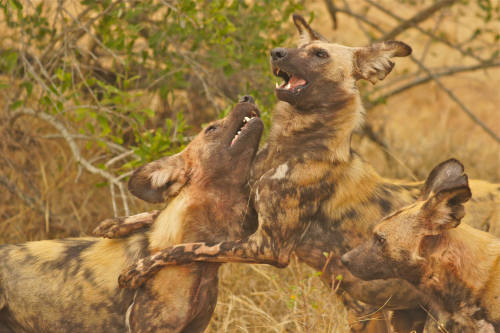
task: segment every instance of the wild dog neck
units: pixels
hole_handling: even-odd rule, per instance
[[[475,304],[483,289],[490,279],[491,269],[500,256],[500,243],[489,234],[475,229],[467,225],[463,224],[455,228],[451,229],[427,240],[422,243],[425,271],[418,282],[418,286],[441,299],[446,310],[452,312],[457,311],[466,304]]]
[[[295,157],[300,156],[306,159],[323,160],[334,162],[347,162],[350,158],[350,146],[352,132],[359,127],[362,121],[363,108],[358,94],[345,94],[334,100],[325,102],[323,106],[308,110],[301,110],[285,102],[279,102],[275,110],[268,140],[269,152],[273,159],[287,160],[291,156]]]
[[[212,242],[227,238],[241,238],[245,228],[251,228],[245,219],[248,209],[248,203],[249,191],[241,187],[229,188],[221,188],[207,185],[207,187],[185,188],[176,196],[168,204],[160,213],[156,219],[149,234],[150,245],[149,249],[152,253],[176,244],[199,241]]]

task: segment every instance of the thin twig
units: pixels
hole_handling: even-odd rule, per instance
[[[452,43],[447,40],[429,32],[418,25],[414,25],[413,28],[437,41],[446,45],[451,48],[456,50],[463,55],[470,57],[480,62],[484,62],[484,60],[478,56],[474,54],[469,51],[465,50],[459,46]],[[404,21],[404,19],[373,0],[363,0],[372,5],[389,16],[395,19],[400,22]],[[382,31],[378,26],[377,25],[377,30]],[[368,22],[370,20],[365,19],[365,22]]]
[[[358,26],[369,40],[373,40],[373,38],[371,34],[366,30],[361,22],[361,21],[366,22],[358,17],[355,17],[356,22]],[[347,10],[351,13],[353,13],[347,1],[348,0],[343,0],[344,5]]]
[[[478,118],[458,97],[439,80],[439,78],[422,63],[417,59],[414,56],[410,55],[410,59],[415,63],[435,81],[439,88],[448,94],[448,95],[466,114],[470,119],[478,125],[492,138],[498,143],[500,143],[500,137],[497,135]]]
[[[433,41],[433,39],[431,38],[429,38],[425,46],[420,59],[421,62],[424,63]],[[441,12],[437,19],[435,24],[431,32],[433,34],[435,34],[437,31],[441,23],[444,16],[444,12],[445,11]],[[418,75],[420,72],[421,71],[418,71]]]
[[[129,150],[124,147],[110,141],[106,140],[102,138],[96,137],[80,134],[70,134],[71,138],[78,140],[97,141],[102,142],[111,149],[113,149],[118,152],[122,153],[129,152]],[[65,137],[60,134],[48,134],[46,135],[42,135],[39,137],[46,139],[60,139]],[[134,157],[139,157],[136,155],[134,155]]]
[[[22,200],[26,205],[35,210],[41,213],[44,213],[44,208],[40,206],[39,201],[40,203],[40,200],[36,200],[32,197],[26,194],[22,191],[13,183],[7,178],[0,174],[0,184],[4,186],[10,192]]]
[[[125,63],[123,59],[119,57],[118,56],[117,54],[103,44],[95,35],[90,32],[89,27],[85,26],[79,22],[78,18],[74,16],[73,15],[72,13],[65,8],[63,8],[67,15],[71,17],[74,21],[80,24],[82,28],[87,34],[88,36],[94,40],[97,44],[98,45],[105,50],[119,63],[125,67]]]
[[[116,202],[116,198],[114,185],[111,181],[109,184],[110,189],[111,199],[114,216],[118,216],[118,211]],[[126,215],[128,215],[127,213]]]
[[[393,39],[400,34],[406,30],[412,27],[416,27],[420,23],[426,20],[435,13],[445,7],[451,6],[459,0],[441,0],[424,9],[408,19],[403,21],[397,26],[390,31],[379,38],[379,41],[389,40]]]
[[[338,8],[337,6],[336,10],[337,12],[346,14],[353,17],[354,18],[359,20],[368,25],[372,28],[380,32],[382,31],[378,24],[375,23],[367,19],[365,15],[361,15],[354,12],[347,8]]]
[[[333,25],[333,29],[337,31],[338,25],[337,10],[333,0],[324,0],[326,6],[330,15]]]
[[[129,151],[124,152],[121,154],[112,158],[105,163],[105,167],[108,168],[113,164],[121,160],[131,156],[136,156],[133,150],[129,150]]]
[[[491,68],[500,67],[500,62],[496,62],[490,63],[481,64],[470,66],[462,66],[452,67],[433,72],[434,76],[439,77],[444,77],[453,75],[458,73],[469,72]],[[417,78],[411,81],[384,94],[377,97],[376,99],[383,101],[387,99],[419,85],[424,84],[434,79],[430,74],[426,76]],[[377,105],[377,103],[366,103],[365,108],[369,110],[370,109]]]

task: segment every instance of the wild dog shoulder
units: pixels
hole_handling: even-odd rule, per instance
[[[330,178],[331,174],[329,164],[321,161],[303,161],[291,160],[277,166],[267,171],[260,179],[257,186],[255,197],[255,202],[260,218],[267,217],[274,221],[281,215],[295,216],[297,223],[299,218],[306,218],[317,210],[321,202],[327,198],[331,193],[333,189]]]

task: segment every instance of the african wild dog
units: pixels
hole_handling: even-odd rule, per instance
[[[479,332],[478,322],[485,320],[493,324],[500,333],[500,239],[490,234],[459,223],[465,214],[464,203],[470,199],[471,193],[462,163],[452,159],[440,164],[430,173],[418,201],[386,217],[373,230],[372,239],[343,255],[342,261],[354,275],[366,280],[396,278],[403,278],[416,286],[430,298],[431,311],[437,311],[434,316],[444,321],[442,326],[449,332]]]
[[[181,153],[152,162],[136,170],[129,182],[130,189],[135,195],[153,202],[165,202],[170,198],[169,204],[159,213],[149,231],[142,231],[123,239],[78,238],[61,240],[30,242],[25,244],[0,246],[0,330],[9,327],[16,332],[123,332],[127,330],[134,332],[203,332],[215,308],[217,296],[217,274],[220,263],[198,263],[164,269],[146,286],[135,293],[118,288],[117,280],[119,273],[139,258],[178,243],[200,241],[217,242],[228,239],[241,239],[255,230],[255,217],[244,223],[249,197],[248,181],[251,164],[255,156],[263,128],[257,109],[250,98],[248,102],[240,102],[227,117],[209,124]],[[124,222],[152,220],[140,215]]]
[[[362,124],[363,108],[356,83],[360,78],[374,82],[383,79],[394,67],[391,58],[410,55],[411,48],[402,42],[392,41],[378,43],[368,47],[349,47],[328,42],[308,25],[302,17],[294,14],[294,21],[300,33],[300,41],[297,48],[279,48],[271,50],[271,61],[274,74],[284,79],[284,83],[276,87],[276,95],[280,101],[275,109],[267,144],[258,152],[252,171],[252,205],[258,213],[258,230],[247,239],[213,244],[200,243],[176,246],[144,259],[120,276],[121,286],[137,287],[159,268],[167,264],[185,263],[193,261],[266,263],[284,267],[289,263],[291,253],[295,252],[298,258],[322,273],[321,278],[330,286],[339,274],[343,275],[342,287],[354,298],[370,304],[396,309],[417,308],[420,300],[415,288],[405,281],[398,279],[365,282],[354,277],[340,262],[340,256],[368,238],[375,221],[392,211],[414,201],[422,183],[405,184],[382,178],[359,155],[352,151],[350,143],[352,132]],[[478,193],[475,213],[468,216],[473,226],[496,228],[499,206],[487,198],[498,191],[497,186],[484,182],[472,182],[473,191]]]

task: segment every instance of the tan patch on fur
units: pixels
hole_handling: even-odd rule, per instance
[[[152,249],[158,249],[167,247],[181,242],[183,223],[186,212],[187,214],[186,208],[191,200],[191,199],[183,190],[179,195],[170,201],[168,205],[160,214],[157,218],[151,232],[150,245]]]

